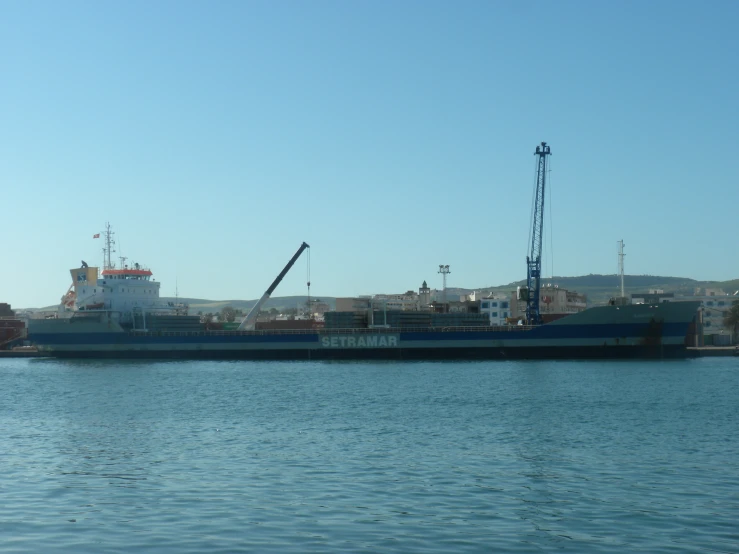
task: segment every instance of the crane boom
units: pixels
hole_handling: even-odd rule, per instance
[[[300,247],[263,295],[242,321],[237,330],[249,330],[253,329],[257,317],[263,305],[269,298],[279,284],[300,256],[305,249],[310,248],[306,242],[303,242]]]
[[[536,147],[535,155],[539,157],[537,167],[537,179],[533,210],[533,223],[530,255],[527,258],[527,289],[526,320],[529,325],[537,325],[541,323],[540,306],[541,271],[541,260],[543,235],[544,204],[547,167],[547,156],[551,155],[550,147],[543,141],[540,146]]]

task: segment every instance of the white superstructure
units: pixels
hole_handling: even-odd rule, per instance
[[[159,314],[185,315],[188,307],[159,299],[160,283],[153,279],[151,270],[135,262],[130,266],[125,263],[126,258],[121,258],[121,267],[117,268],[111,261],[110,253],[114,251],[113,233],[108,223],[105,233],[104,261],[105,267],[101,272],[98,267],[90,267],[83,261],[80,267],[70,270],[72,283],[60,304],[57,317],[68,317],[80,312],[106,312],[114,319],[124,322],[132,321],[134,315]]]
[[[160,283],[153,280],[151,271],[137,264],[133,266],[120,269],[104,269],[100,274],[97,267],[84,266],[70,270],[73,284],[63,299],[60,308],[69,315],[75,312],[105,311],[122,321],[129,321],[133,313],[172,313],[184,313],[187,307],[159,299]]]

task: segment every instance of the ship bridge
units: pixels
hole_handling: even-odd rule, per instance
[[[108,279],[115,280],[119,279],[142,280],[149,281],[153,274],[150,270],[137,268],[135,269],[123,268],[125,269],[104,269],[101,274],[104,279]]]
[[[131,318],[131,311],[138,310],[165,312],[171,311],[175,308],[159,299],[160,283],[152,279],[153,271],[134,263],[133,267],[125,266],[121,268],[107,267],[98,273],[98,268],[85,266],[71,270],[74,292],[68,299],[67,308],[77,311],[101,310],[120,313],[123,320]]]

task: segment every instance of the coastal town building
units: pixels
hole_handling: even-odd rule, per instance
[[[696,288],[693,295],[682,295],[678,296],[673,293],[667,293],[660,289],[652,289],[645,293],[635,293],[631,295],[631,303],[636,304],[642,304],[687,301],[701,301],[701,319],[704,339],[706,345],[731,345],[731,330],[723,325],[723,320],[734,301],[739,300],[739,292],[731,295],[722,289],[708,288]]]
[[[676,297],[674,301],[683,300],[698,300],[701,302],[703,335],[707,345],[727,345],[731,344],[732,334],[732,330],[724,325],[723,321],[734,301],[739,300],[739,295],[731,295],[720,289],[706,289],[695,291],[699,293],[694,296]]]
[[[321,316],[331,309],[330,305],[326,302],[324,302],[316,298],[312,298],[307,303],[307,311],[309,315],[314,317]]]
[[[540,304],[539,311],[544,322],[552,321],[568,315],[584,311],[587,307],[587,295],[562,288],[555,284],[544,284],[540,290]],[[525,313],[525,302],[521,301],[511,301],[511,317],[515,319],[520,319],[524,317]],[[516,298],[516,293],[512,292],[512,298]]]
[[[502,293],[490,292],[472,291],[472,292],[462,297],[460,301],[465,303],[469,306],[474,306],[474,310],[478,313],[487,314],[491,326],[506,325],[506,320],[511,316],[510,297]]]
[[[372,297],[372,301],[374,305],[387,310],[412,311],[418,311],[420,308],[420,295],[413,291],[410,290],[402,294],[377,294]]]
[[[507,318],[511,317],[510,298],[502,294],[498,294],[491,297],[480,299],[480,313],[488,314],[491,325],[495,326],[500,325],[505,325]]]
[[[335,301],[335,312],[346,312],[365,311],[370,309],[372,297],[370,296],[362,296],[358,297],[337,297]]]
[[[451,300],[447,299],[447,302],[433,300],[431,304],[431,310],[436,313],[479,313],[479,302],[469,300],[464,296],[460,296],[458,300]]]
[[[661,289],[651,289],[645,293],[635,293],[631,294],[631,304],[656,304],[674,300],[674,293],[666,293]]]
[[[427,311],[432,310],[431,290],[424,280],[417,293],[411,290],[401,294],[378,294],[371,296],[347,297],[342,297],[336,298],[335,311],[340,312],[358,312],[371,310],[400,311]]]

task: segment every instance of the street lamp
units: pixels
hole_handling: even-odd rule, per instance
[[[450,266],[448,265],[440,264],[438,273],[442,274],[443,280],[443,296],[444,312],[447,313],[448,311],[447,297],[446,288],[446,278],[450,271]]]

